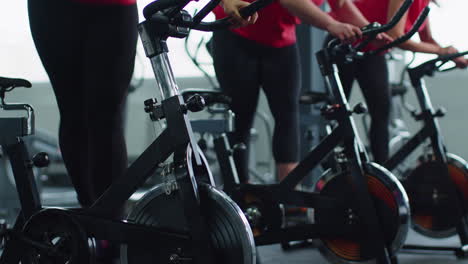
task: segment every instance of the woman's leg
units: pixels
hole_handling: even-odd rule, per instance
[[[232,144],[243,143],[248,147],[250,140],[250,134],[257,106],[259,91],[258,55],[250,42],[242,38],[227,30],[213,33],[213,58],[216,75],[222,91],[232,98],[231,108],[235,115],[235,128],[231,140]],[[249,181],[249,153],[248,148],[244,151],[240,150],[236,151],[234,156],[240,181],[244,183]]]
[[[368,106],[371,118],[370,139],[371,147],[374,159],[378,163],[383,163],[388,159],[389,153],[389,129],[391,101],[391,94],[389,86],[389,78],[387,62],[384,56],[373,56],[359,62],[359,68],[357,78]]]
[[[299,127],[299,95],[301,87],[300,68],[297,45],[274,49],[265,49],[262,59],[261,75],[262,77],[262,86],[265,92],[275,123],[273,138],[273,153],[277,167],[278,180],[282,180],[291,170],[295,168],[299,160],[299,146],[300,142]]]
[[[28,7],[31,32],[35,45],[44,67],[50,79],[56,98],[60,114],[59,139],[60,146],[65,165],[78,195],[78,200],[82,206],[90,206],[93,202],[88,187],[91,183],[88,178],[82,176],[88,174],[88,139],[86,131],[87,125],[84,104],[84,91],[82,87],[83,66],[81,58],[84,57],[82,39],[83,30],[79,7],[70,1],[58,0],[28,0]]]
[[[88,161],[90,172],[87,176],[92,185],[88,186],[92,191],[94,201],[109,187],[113,180],[124,175],[127,167],[127,152],[124,134],[123,112],[128,89],[133,72],[136,51],[138,15],[136,5],[118,5],[98,6],[90,5],[84,7],[88,10],[87,34],[84,38],[85,45],[84,68],[84,81],[83,86],[86,92],[85,96],[87,127],[88,146],[89,150]]]

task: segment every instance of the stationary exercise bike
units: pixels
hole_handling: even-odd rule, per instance
[[[233,124],[235,115],[230,109],[230,103],[231,99],[221,90],[216,82],[215,78],[206,71],[206,67],[211,67],[212,63],[201,61],[199,55],[202,48],[206,48],[207,52],[211,55],[211,40],[207,42],[202,38],[195,46],[195,48],[190,48],[189,41],[190,36],[185,39],[184,47],[187,55],[197,69],[198,68],[210,85],[206,88],[187,88],[182,90],[181,93],[186,99],[197,93],[203,96],[207,102],[207,107],[202,117],[198,117],[191,120],[193,131],[200,136],[198,142],[200,146],[205,146],[203,150],[207,158],[217,171],[220,165],[218,161],[213,141],[219,134],[232,132],[235,129]],[[251,129],[251,138],[249,152],[249,179],[257,183],[271,183],[275,181],[275,168],[272,155],[262,156],[261,161],[255,153],[259,134],[257,125]],[[266,134],[267,139],[272,138],[272,121],[270,116],[263,111],[259,110],[255,112],[255,119]],[[247,151],[245,144],[238,144],[232,147],[234,151]],[[266,144],[268,149],[272,148],[271,141],[266,139]]]
[[[95,263],[94,246],[97,240],[107,240],[121,245],[121,263],[151,263],[255,263],[255,252],[252,233],[245,216],[236,204],[224,193],[214,187],[211,172],[194,139],[187,113],[203,110],[204,104],[203,98],[196,95],[185,103],[179,92],[167,56],[166,40],[170,37],[186,37],[190,29],[210,31],[230,26],[227,20],[205,23],[201,21],[220,1],[212,0],[193,18],[182,9],[191,1],[185,0],[159,0],[148,5],[144,10],[145,20],[138,27],[147,57],[151,59],[160,96],[160,103],[154,98],[145,101],[145,110],[153,121],[164,120],[168,124],[159,136],[127,170],[124,176],[117,179],[90,208],[43,208],[35,184],[32,166],[47,166],[48,158],[44,152],[37,155],[31,161],[22,138],[34,133],[34,112],[32,107],[26,104],[6,104],[4,100],[7,92],[17,88],[30,86],[29,82],[23,80],[0,78],[1,109],[6,110],[26,110],[27,116],[0,118],[0,143],[11,161],[21,205],[21,211],[12,229],[1,224],[0,235],[3,246],[0,263],[63,263],[78,264]],[[163,167],[159,183],[140,200],[122,221],[119,214],[128,199],[158,167]],[[259,0],[240,12],[247,17],[272,1]]]
[[[341,44],[336,39],[328,46],[317,53],[317,58],[327,85],[334,95],[334,104],[323,108],[322,113],[326,118],[337,121],[337,125],[329,135],[305,157],[291,173],[278,184],[263,185],[255,184],[241,184],[233,177],[224,177],[224,189],[240,206],[246,215],[252,228],[257,246],[314,238],[319,238],[321,252],[332,261],[341,263],[360,262],[397,263],[395,253],[403,245],[409,225],[409,206],[406,194],[402,186],[392,174],[381,166],[370,162],[356,132],[352,114],[365,112],[363,105],[359,103],[354,109],[350,108],[342,90],[337,72],[336,64],[338,60],[349,59],[366,55],[358,51],[379,33],[387,31],[395,25],[412,2],[407,0],[389,24],[385,25],[372,24],[363,30],[363,34],[369,38],[357,47]],[[305,176],[336,148],[342,146],[343,160],[341,170],[336,173],[327,173],[320,179],[315,192],[296,191],[295,188]],[[301,207],[314,208],[310,218],[311,223],[288,227],[283,226],[282,204]],[[409,39],[417,30],[427,15],[428,7],[421,15],[414,27],[407,35],[382,48],[387,49]],[[220,149],[224,146],[224,153],[232,153],[226,136],[218,138]],[[229,162],[229,156],[220,151],[218,156]]]
[[[446,238],[457,234],[460,239],[461,247],[435,247],[415,245],[405,245],[405,249],[416,251],[440,251],[453,252],[459,257],[468,257],[468,163],[458,156],[448,152],[441,134],[437,119],[445,116],[445,110],[441,108],[435,110],[432,105],[423,77],[432,76],[437,72],[444,72],[452,70],[457,67],[444,68],[444,65],[452,59],[468,54],[468,52],[462,52],[438,57],[411,68],[407,69],[411,84],[416,93],[420,108],[420,113],[411,107],[406,106],[414,120],[424,122],[422,127],[412,138],[402,138],[391,146],[400,146],[390,150],[394,153],[383,165],[390,170],[397,170],[419,146],[422,150],[410,166],[405,165],[405,171],[398,175],[402,182],[408,194],[411,207],[412,226],[415,231],[427,237],[434,238]]]

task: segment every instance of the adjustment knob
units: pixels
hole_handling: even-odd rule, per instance
[[[247,148],[245,144],[246,143],[238,143],[236,144],[232,147],[234,151],[241,150],[246,150]]]
[[[235,153],[238,152],[242,152],[247,150],[246,144],[241,142],[241,143],[234,144],[228,152],[227,154],[231,156]]]
[[[206,140],[202,138],[202,140],[201,138],[198,142],[198,145],[203,152],[204,152],[208,149],[208,145]]]
[[[145,108],[144,109],[146,113],[148,113],[152,111],[156,105],[157,104],[157,100],[154,98],[150,98],[152,99],[148,99],[144,101]]]
[[[39,168],[47,167],[50,163],[49,155],[47,153],[43,152],[39,152],[34,156],[32,160],[34,165],[35,166]]]
[[[437,109],[435,113],[435,117],[444,117],[446,114],[447,110],[445,108],[441,107],[442,108]]]
[[[365,104],[362,103],[358,103],[358,105],[357,103],[353,109],[353,112],[357,114],[363,114],[368,112],[368,110]]]
[[[201,96],[197,94],[195,94],[187,100],[186,107],[189,111],[194,112],[198,112],[203,110],[206,104],[204,98]]]

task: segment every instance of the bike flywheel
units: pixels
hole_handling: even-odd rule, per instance
[[[252,232],[246,218],[240,208],[223,192],[208,184],[198,184],[199,188],[201,212],[206,222],[214,258],[218,263],[237,264],[255,264],[256,254]],[[168,193],[165,185],[171,183],[164,183],[158,185],[146,194],[129,213],[127,221],[148,226],[166,228],[173,230],[188,230],[187,220],[184,215],[182,202],[178,194],[178,189],[171,184],[172,191]],[[121,247],[121,262],[128,264],[153,263],[172,263],[171,259],[175,255],[182,259],[191,259],[189,250],[170,248],[166,248],[162,245],[151,245],[151,238],[148,238],[148,245],[153,249],[148,252],[148,248],[141,248],[137,246],[125,245]]]
[[[375,164],[367,164],[365,177],[366,177],[370,195],[374,203],[382,228],[385,243],[392,254],[399,250],[405,241],[409,226],[409,206],[408,199],[402,186],[395,176],[382,167]],[[322,254],[333,263],[373,262],[377,256],[373,249],[372,241],[367,240],[362,237],[325,237],[320,239],[319,245],[319,249]],[[346,179],[349,172],[345,171],[338,174],[326,174],[320,179],[316,185],[316,190],[325,195],[346,201],[352,200],[354,196],[353,192]],[[317,224],[330,222],[338,216],[328,211],[316,209],[314,212],[314,220]],[[359,218],[356,214],[356,211],[351,208],[342,216],[347,219],[354,219],[358,229],[365,231],[367,227],[360,223]]]
[[[413,230],[425,236],[433,238],[446,238],[456,234],[456,226],[460,222],[460,218],[467,215],[468,207],[468,167],[465,161],[457,156],[452,154],[447,154],[447,166],[437,162],[432,159],[427,159],[408,172],[404,184],[410,200]],[[449,179],[445,178],[448,172]]]

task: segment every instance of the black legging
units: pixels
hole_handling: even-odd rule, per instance
[[[75,3],[70,0],[29,0],[28,5],[31,31],[38,53],[50,79],[56,98],[60,114],[59,141],[64,161],[73,184],[77,192],[80,204],[85,207],[90,206],[107,188],[113,180],[123,174],[127,166],[127,154],[124,136],[123,117],[123,108],[134,66],[137,36],[136,26],[138,21],[136,5],[125,6],[113,5],[96,6]]]
[[[371,118],[370,137],[371,148],[374,159],[377,163],[382,163],[388,159],[389,155],[389,119],[391,104],[391,94],[389,86],[389,77],[388,68],[385,56],[382,55],[378,56],[373,56],[357,60],[350,64],[342,64],[338,65],[340,76],[346,95],[349,99],[354,79],[357,79],[368,107]]]
[[[235,115],[235,131],[233,135],[234,142],[238,143],[243,142],[248,146],[250,138],[250,130],[252,126],[257,106],[260,88],[264,90],[271,111],[275,121],[273,140],[273,153],[276,163],[298,162],[299,158],[299,132],[298,128],[299,110],[298,101],[300,89],[300,67],[296,45],[280,48],[267,47],[241,37],[227,30],[213,33],[213,54],[215,71],[222,90],[233,99],[231,107]],[[248,151],[239,152],[235,155],[236,165],[238,169],[240,180],[245,183],[248,179]]]

